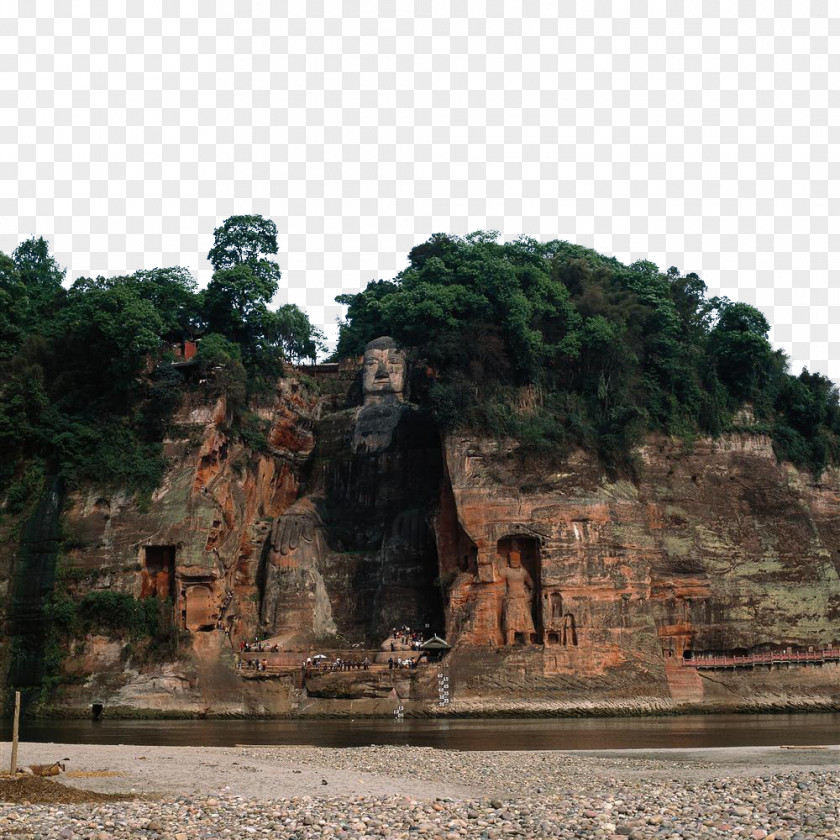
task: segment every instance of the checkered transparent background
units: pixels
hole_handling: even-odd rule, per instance
[[[627,261],[644,258],[701,274],[711,291],[760,306],[774,325],[773,340],[792,356],[794,370],[804,363],[840,381],[840,283],[828,255],[839,252],[840,170],[838,151],[840,4],[826,0],[518,2],[511,0],[443,2],[255,2],[76,0],[1,0],[0,10],[0,250],[8,252],[33,232],[47,237],[71,278],[182,263],[206,283],[213,228],[232,213],[261,213],[277,222],[285,299],[300,304],[335,337],[336,293],[359,290],[371,279],[393,277],[411,247],[437,231],[463,233],[480,228],[574,241]]]

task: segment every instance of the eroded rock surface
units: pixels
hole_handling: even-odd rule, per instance
[[[177,661],[139,662],[127,641],[99,636],[70,640],[61,705],[208,714],[390,714],[401,705],[408,714],[535,714],[661,712],[702,704],[717,708],[836,708],[840,703],[840,668],[834,665],[703,672],[689,664],[697,655],[790,649],[800,651],[840,645],[840,471],[828,471],[820,481],[777,462],[767,438],[751,433],[697,441],[690,450],[670,440],[651,438],[640,451],[640,480],[610,482],[594,458],[578,451],[559,466],[522,461],[511,442],[459,434],[441,435],[430,414],[413,399],[405,358],[390,339],[377,339],[361,360],[317,368],[313,380],[291,374],[280,381],[274,399],[254,408],[268,423],[268,451],[255,452],[229,433],[228,405],[187,395],[166,450],[171,462],[163,484],[148,503],[96,488],[69,496],[61,521],[63,582],[75,597],[99,589],[173,602],[174,619],[188,641]],[[443,662],[408,671],[387,669],[392,628],[408,624],[426,637],[439,632],[454,648]],[[317,651],[375,659],[371,670],[340,671],[308,680],[299,662]],[[241,645],[256,635],[269,637],[268,672],[246,673],[235,668]]]
[[[363,405],[332,413],[321,420],[304,496],[274,522],[264,561],[262,630],[292,649],[333,637],[359,646],[378,647],[394,625],[442,629],[442,595],[434,583],[438,575],[438,560],[431,525],[442,475],[439,436],[428,412],[405,401],[406,359],[391,339],[381,338],[369,344],[362,365]]]
[[[755,434],[696,442],[692,452],[668,440],[651,439],[641,452],[644,467],[639,484],[608,482],[593,460],[580,452],[559,470],[526,470],[504,442],[451,435],[446,442],[446,465],[452,488],[443,501],[438,527],[447,545],[461,544],[460,550],[441,554],[451,578],[447,631],[460,652],[464,677],[461,694],[526,689],[532,698],[570,689],[590,697],[680,695],[680,700],[749,700],[751,690],[771,691],[787,682],[782,672],[745,675],[695,674],[693,687],[686,683],[685,658],[710,653],[743,653],[784,648],[821,649],[840,641],[840,581],[837,558],[840,475],[830,471],[818,484],[790,466],[777,464],[769,439]],[[810,673],[811,689],[825,698],[839,698],[838,670],[828,666]],[[482,647],[498,649],[507,664],[488,682],[486,664],[467,652]]]

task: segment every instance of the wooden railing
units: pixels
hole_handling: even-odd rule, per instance
[[[696,656],[690,659],[682,659],[682,665],[699,669],[714,669],[748,667],[764,665],[770,666],[778,664],[798,663],[807,664],[812,663],[817,664],[840,661],[840,647],[818,651],[796,652],[778,651],[774,652],[750,654],[739,656]]]

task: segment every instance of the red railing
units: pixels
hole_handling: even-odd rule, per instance
[[[750,667],[757,665],[768,665],[792,663],[821,663],[835,661],[840,661],[840,649],[833,648],[820,651],[794,652],[780,651],[774,652],[749,654],[741,656],[696,656],[691,659],[682,659],[682,665],[702,669]]]

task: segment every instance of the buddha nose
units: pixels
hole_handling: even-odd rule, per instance
[[[384,362],[380,361],[377,368],[376,372],[375,379],[388,379],[389,377],[388,371],[386,366]]]

